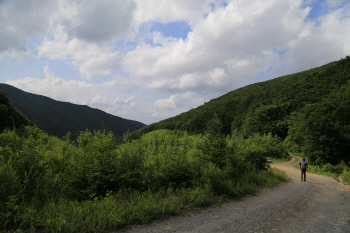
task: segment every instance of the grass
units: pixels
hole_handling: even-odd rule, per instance
[[[341,176],[341,178],[344,184],[346,185],[350,185],[350,171],[344,171]]]
[[[290,156],[286,158],[270,158],[272,162],[272,163],[276,164],[277,163],[281,163],[290,161],[292,157]]]

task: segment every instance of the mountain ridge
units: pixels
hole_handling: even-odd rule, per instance
[[[117,138],[122,136],[125,132],[129,131],[132,132],[146,125],[137,121],[125,119],[121,117],[112,115],[101,110],[84,105],[80,105],[62,101],[58,101],[48,97],[27,92],[7,84],[0,84],[0,90],[4,91],[14,106],[21,111],[24,116],[25,116],[41,129],[51,135],[59,137],[65,136],[67,132],[71,132],[72,136],[74,137],[76,133],[87,129],[92,130],[101,130],[102,126],[107,132],[111,131]]]

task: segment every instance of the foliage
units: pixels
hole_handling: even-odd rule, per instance
[[[292,126],[290,129],[290,138],[297,144],[302,146],[302,149],[312,162],[313,161],[318,165],[329,163],[336,164],[343,160],[346,162],[350,161],[349,153],[350,149],[350,82],[345,83],[339,89],[334,91],[326,98],[316,104],[308,105],[299,113],[294,115],[292,119]]]
[[[225,136],[222,134],[222,130],[223,126],[220,120],[216,114],[213,118],[206,123],[206,127],[204,133],[203,141],[199,144],[198,148],[203,152],[203,156],[200,158],[212,163],[221,169],[225,168],[226,163],[227,151],[227,144]]]
[[[350,164],[347,164],[343,161],[342,160],[339,164],[335,165],[333,165],[329,163],[322,165],[316,166],[318,165],[309,165],[309,171],[313,173],[319,174],[323,174],[334,178],[334,179],[338,180],[338,178],[341,178],[344,183],[349,185],[350,183]]]
[[[309,71],[304,73],[304,78],[297,81],[287,88],[271,97],[264,100],[257,106],[252,106],[245,117],[242,129],[246,137],[256,132],[265,133],[271,132],[273,135],[277,135],[283,139],[287,137],[289,128],[291,124],[290,117],[293,113],[299,113],[306,105],[315,104],[321,101],[331,93],[338,90],[341,86],[347,83],[350,78],[350,57],[349,57]],[[292,75],[290,78],[294,78]]]
[[[244,139],[225,137],[220,133],[220,121],[216,117],[207,123],[206,134],[194,136],[182,131],[159,130],[146,134],[137,140],[129,140],[126,134],[123,144],[117,145],[112,134],[104,131],[85,131],[80,133],[76,141],[71,141],[68,133],[64,140],[49,136],[34,126],[26,126],[23,134],[19,134],[14,130],[7,130],[0,134],[0,187],[2,191],[0,195],[0,230],[21,229],[39,229],[59,231],[85,231],[121,227],[131,223],[146,222],[165,214],[175,214],[190,208],[198,207],[222,200],[228,197],[238,197],[255,191],[266,183],[273,186],[284,180],[267,169],[266,162],[262,157],[268,155],[267,144],[275,144],[279,148],[279,141],[270,136],[256,136],[248,143],[243,143]],[[118,221],[106,216],[112,214]],[[218,139],[220,143],[208,139]],[[62,226],[62,221],[70,223]],[[217,157],[215,152],[222,152]],[[103,217],[96,217],[102,213]]]

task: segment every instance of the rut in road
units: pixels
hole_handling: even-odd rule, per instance
[[[271,189],[266,189],[257,195],[246,197],[239,200],[226,203],[218,207],[212,207],[190,216],[181,216],[171,217],[166,220],[146,226],[134,226],[121,232],[133,233],[170,232],[196,232],[200,233],[211,232],[299,232],[350,232],[350,188],[339,183],[333,179],[325,176],[307,173],[307,182],[300,182],[300,171],[293,166],[300,162],[299,158],[293,157],[290,162],[271,165],[286,172],[291,179],[287,184]]]

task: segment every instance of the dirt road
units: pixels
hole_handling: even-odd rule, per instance
[[[286,171],[291,180],[289,183],[276,188],[264,190],[257,195],[244,198],[237,201],[226,203],[219,207],[211,207],[196,214],[191,214],[191,216],[184,216],[172,217],[167,220],[145,226],[135,226],[125,231],[129,233],[164,232],[196,232],[200,233],[211,232],[303,232],[350,232],[350,188],[339,183],[329,177],[307,173],[307,182],[300,182],[300,171],[292,166],[299,162],[294,156],[290,162],[271,165],[281,170]]]

